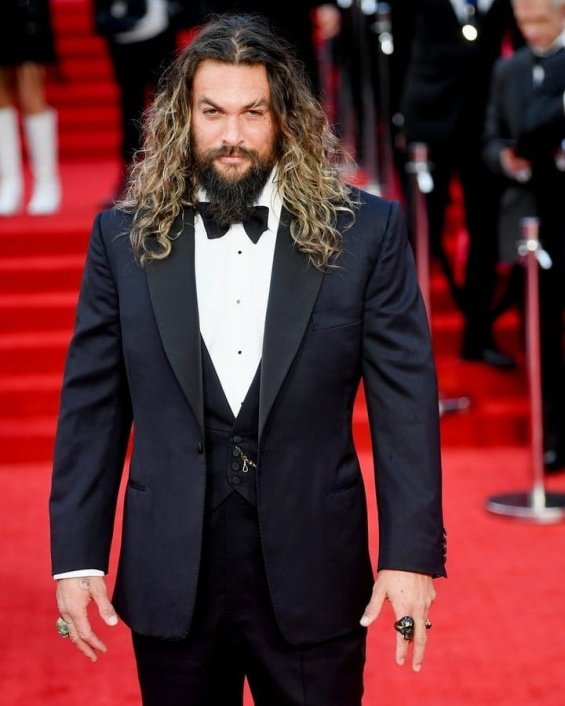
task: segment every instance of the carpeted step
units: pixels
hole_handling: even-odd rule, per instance
[[[11,219],[0,227],[0,246],[3,257],[9,258],[18,257],[25,252],[41,257],[49,256],[56,252],[65,255],[85,255],[89,233],[84,227],[79,231],[74,223],[68,223],[55,217],[42,220],[45,228],[38,229],[38,219],[34,219],[31,225],[34,229],[26,232],[25,225],[31,218],[22,217]]]
[[[0,334],[0,369],[3,375],[41,375],[62,374],[67,349],[71,336],[70,329],[60,330],[6,334]]]
[[[45,417],[51,416],[56,417],[58,413],[62,374],[46,374],[24,375],[0,375],[0,411],[0,419],[29,419],[40,416]]]
[[[120,138],[119,133],[113,130],[99,132],[89,136],[79,133],[72,133],[61,136],[60,143],[60,151],[62,158],[67,160],[84,161],[85,159],[94,160],[98,159],[102,160],[106,160],[112,157],[117,158],[119,153]]]
[[[101,124],[107,124],[109,132],[113,133],[114,138],[118,133],[118,128],[119,112],[116,106],[111,104],[106,104],[102,105],[85,105],[61,112],[59,121],[61,134],[67,136],[71,133],[80,133],[84,142],[88,143],[88,136],[89,132],[95,133],[99,129]]]
[[[0,294],[0,319],[2,323],[2,334],[33,332],[45,332],[69,329],[73,326],[77,301],[77,289],[64,291],[31,292],[11,294]]]
[[[48,292],[60,289],[76,291],[80,283],[85,259],[83,254],[77,255],[49,255],[41,257],[25,256],[6,258],[0,259],[0,295],[5,294],[18,295],[36,292]]]
[[[68,108],[80,110],[83,106],[92,104],[100,106],[105,105],[117,106],[118,90],[115,84],[97,80],[86,83],[51,83],[48,87],[48,96],[51,102],[57,105],[60,110]]]
[[[50,415],[45,417],[41,416],[26,420],[24,424],[20,419],[7,420],[0,419],[0,450],[2,464],[15,464],[35,462],[50,462],[53,456],[53,445],[56,426],[56,416]]]

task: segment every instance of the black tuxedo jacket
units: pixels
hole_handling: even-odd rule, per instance
[[[533,69],[534,61],[532,51],[527,47],[523,47],[509,58],[501,59],[497,62],[494,68],[493,77],[486,117],[485,126],[483,155],[490,168],[496,173],[503,174],[500,160],[500,152],[507,147],[515,147],[521,132],[525,113],[531,100],[533,91]]]
[[[542,64],[545,74],[543,82],[533,93],[524,115],[518,140],[518,150],[523,154],[534,161],[552,160],[555,151],[560,147],[565,139],[565,109],[564,105],[565,85],[565,48],[553,55],[543,60]]]
[[[522,183],[506,177],[500,159],[502,150],[508,147],[516,148],[524,117],[533,93],[533,55],[529,47],[523,47],[508,58],[500,59],[495,65],[485,123],[483,157],[486,163],[493,172],[503,177],[502,184],[505,188],[501,198],[501,204],[499,226],[499,255],[502,262],[514,263],[516,259],[516,242],[519,237],[521,218],[537,215],[537,208],[531,181]]]
[[[487,13],[477,15],[478,39],[472,42],[463,38],[460,22],[449,0],[396,0],[402,9],[413,16],[412,48],[406,77],[402,109],[405,119],[405,131],[408,142],[421,141],[434,145],[451,141],[458,132],[471,139],[479,138],[482,132],[493,64],[500,55],[503,38],[510,32],[517,32],[510,0],[495,0]]]
[[[259,522],[269,587],[278,624],[286,639],[295,644],[324,640],[354,628],[371,593],[372,579],[367,543],[365,494],[352,437],[352,414],[357,387],[363,375],[373,437],[380,523],[379,567],[444,575],[444,561],[436,384],[427,324],[399,207],[362,193],[363,202],[352,228],[343,229],[343,253],[325,274],[312,267],[292,243],[285,211],[277,237],[262,354],[257,489]],[[115,210],[98,215],[93,229],[77,313],[76,329],[68,355],[57,438],[51,502],[53,573],[85,568],[107,569],[116,499],[132,420],[134,440],[125,505],[121,553],[114,600],[121,617],[138,633],[179,639],[189,632],[198,580],[206,483],[200,339],[194,268],[193,213],[189,208],[174,226],[173,254],[142,269],[133,262],[128,236],[131,217]]]

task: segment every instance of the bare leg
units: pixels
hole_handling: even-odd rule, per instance
[[[8,216],[17,213],[20,209],[23,191],[23,181],[21,163],[21,148],[17,113],[14,107],[11,89],[11,73],[5,69],[0,69],[0,216]]]

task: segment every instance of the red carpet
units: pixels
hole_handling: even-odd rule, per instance
[[[2,544],[0,601],[0,706],[123,706],[140,703],[128,633],[124,627],[100,629],[111,651],[94,666],[54,633],[56,613],[48,554],[47,505],[52,443],[65,348],[70,336],[75,301],[90,223],[100,201],[109,193],[117,177],[117,166],[112,159],[117,145],[115,95],[101,42],[89,34],[87,0],[55,0],[56,22],[60,34],[64,83],[53,84],[49,91],[61,114],[64,198],[62,214],[49,218],[20,217],[0,220],[0,466]],[[469,412],[443,418],[446,517],[449,542],[449,581],[437,581],[438,599],[433,611],[427,663],[419,676],[394,666],[392,616],[387,613],[370,631],[365,706],[564,706],[562,673],[565,634],[562,628],[565,569],[565,525],[535,526],[495,517],[484,512],[485,499],[500,492],[528,489],[527,404],[518,322],[512,313],[501,321],[496,334],[505,347],[517,353],[521,364],[517,372],[501,373],[477,364],[461,363],[457,357],[460,318],[453,308],[442,279],[433,277],[433,332],[442,392],[446,396],[469,395],[473,403]],[[361,402],[356,409],[355,430],[372,498],[366,420]],[[565,492],[565,473],[548,481],[548,489]]]

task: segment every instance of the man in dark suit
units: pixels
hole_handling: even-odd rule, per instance
[[[542,385],[544,408],[544,459],[546,471],[553,472],[565,469],[565,370],[563,340],[563,309],[565,302],[563,283],[565,279],[565,222],[561,200],[557,194],[565,194],[565,1],[558,0],[514,0],[514,10],[520,27],[529,45],[529,49],[523,50],[500,68],[501,79],[506,78],[504,84],[520,101],[519,105],[508,105],[508,111],[513,110],[511,140],[506,148],[511,150],[507,170],[513,166],[511,159],[526,166],[531,176],[530,183],[540,221],[540,241],[553,262],[549,270],[540,270],[540,315],[542,366]]]
[[[258,705],[360,706],[366,630],[388,598],[399,621],[395,660],[404,664],[413,637],[412,667],[422,667],[434,577],[444,575],[445,539],[442,525],[437,392],[428,328],[398,205],[347,188],[330,162],[339,147],[288,49],[261,21],[229,16],[209,25],[177,60],[148,120],[145,159],[135,167],[127,201],[95,219],[66,371],[57,437],[51,505],[53,572],[57,580],[58,626],[91,659],[106,648],[90,627],[86,605],[93,599],[108,625],[117,622],[116,611],[131,628],[145,706],[241,705],[245,675]],[[374,449],[379,515],[379,573],[374,587],[368,550],[365,494],[351,431],[354,400],[363,376]],[[104,585],[117,493],[132,422],[135,430],[126,494],[121,552],[113,608]]]
[[[435,187],[427,198],[432,248],[443,264],[456,300],[464,314],[464,327],[461,353],[464,359],[481,361],[501,367],[511,367],[513,360],[498,349],[492,335],[492,302],[496,279],[497,247],[496,233],[498,196],[496,181],[481,159],[481,144],[492,66],[500,54],[504,38],[515,26],[509,0],[420,0],[406,3],[402,0],[402,10],[413,17],[412,49],[406,75],[402,107],[405,139],[408,144],[420,141],[429,146]],[[457,170],[461,181],[469,243],[464,284],[461,292],[454,280],[451,267],[442,245],[442,234],[451,178]]]

